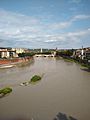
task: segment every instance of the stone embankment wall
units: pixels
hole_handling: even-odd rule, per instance
[[[0,62],[1,66],[3,64],[7,64],[19,62],[25,62],[30,60],[30,57],[25,57],[27,58],[20,58],[8,59],[1,59]]]

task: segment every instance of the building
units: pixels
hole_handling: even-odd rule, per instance
[[[88,59],[90,62],[90,48],[87,48],[85,53],[86,59]]]
[[[25,49],[23,48],[12,48],[12,50],[16,51],[17,54],[21,53],[25,53]]]
[[[78,49],[73,52],[73,57],[77,59],[78,58],[83,60],[88,59],[86,60],[90,60],[90,47],[86,48],[81,47],[83,48],[79,49]]]
[[[16,51],[11,48],[0,48],[0,58],[10,58],[17,57]]]

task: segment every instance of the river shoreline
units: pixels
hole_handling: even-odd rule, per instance
[[[20,58],[6,59],[1,59],[0,62],[0,68],[10,68],[16,66],[16,65],[21,63],[25,63],[31,60],[32,57],[22,57],[24,58]]]

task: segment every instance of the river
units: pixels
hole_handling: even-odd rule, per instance
[[[12,86],[14,91],[7,96],[6,96],[0,99],[0,120],[2,120],[5,118],[20,118],[18,117],[25,118],[34,118],[34,120],[51,120],[55,117],[58,112],[67,113],[65,114],[70,115],[80,120],[90,120],[90,72],[86,71],[80,67],[81,66],[73,62],[69,62],[62,60],[64,59],[57,58],[37,57],[33,59],[31,63],[25,66],[17,66],[12,68],[6,69],[0,69],[0,88],[8,86]],[[40,75],[44,74],[42,80],[36,84],[33,85],[31,84],[27,86],[19,86],[20,83],[23,82],[30,80],[31,77],[36,74]]]

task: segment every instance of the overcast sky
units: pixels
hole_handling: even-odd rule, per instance
[[[79,48],[83,45],[85,47],[90,47],[90,0],[0,0],[0,47],[16,47],[35,48]]]

